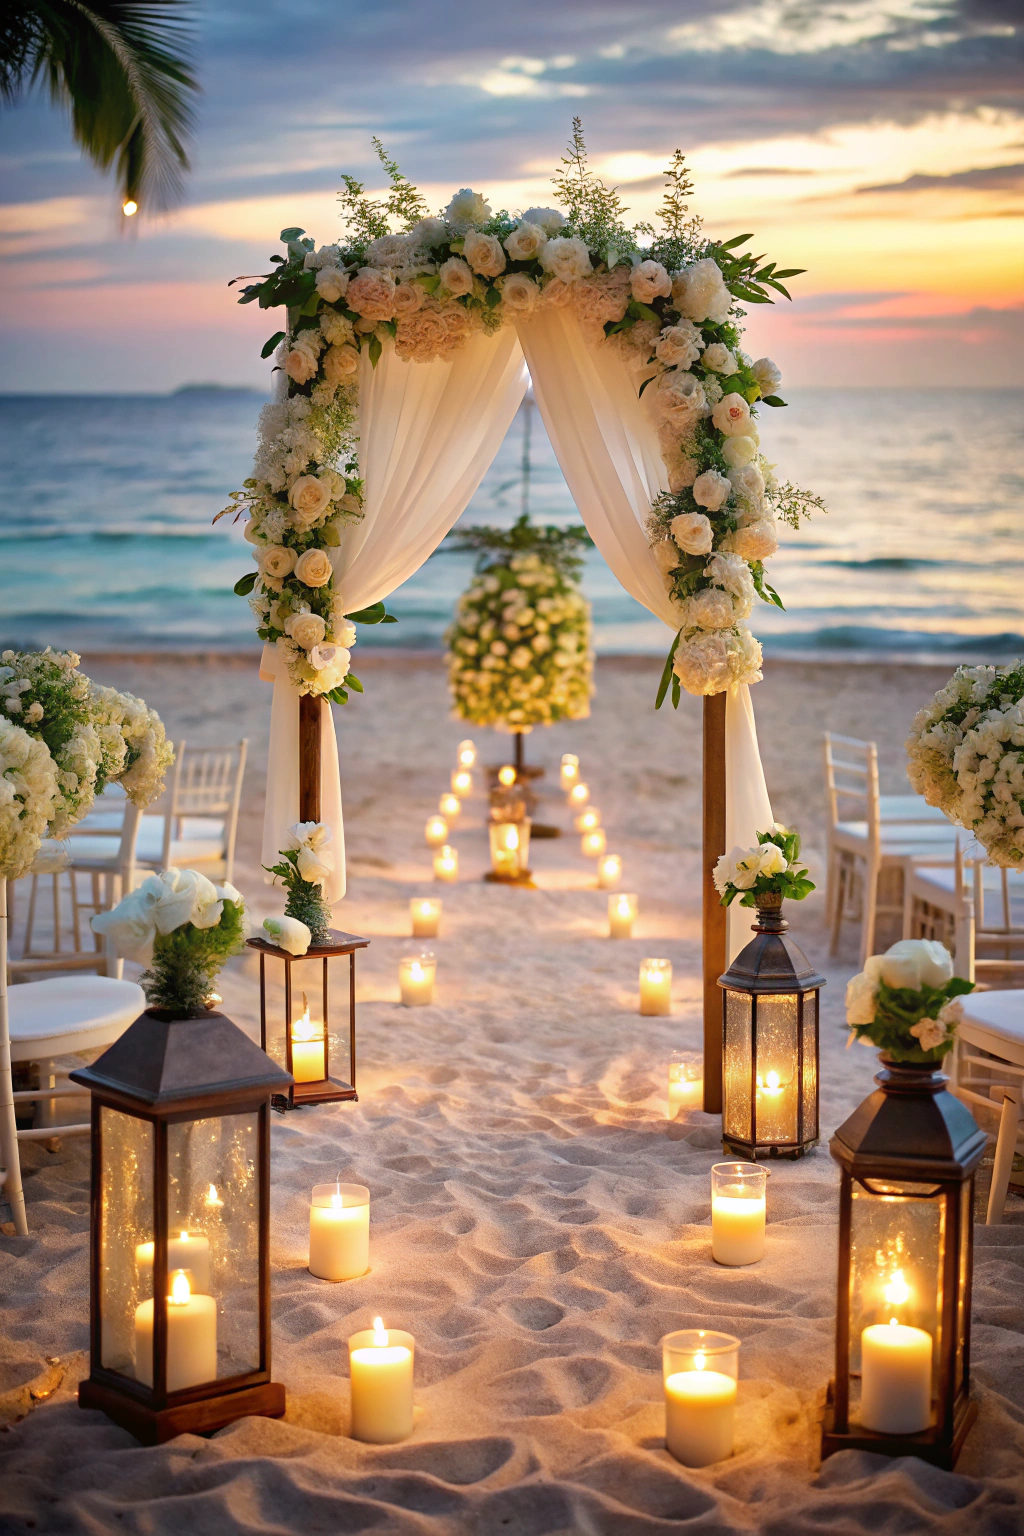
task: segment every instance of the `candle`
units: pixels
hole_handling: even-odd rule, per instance
[[[665,1016],[671,1013],[672,966],[670,960],[655,958],[648,958],[641,961],[639,975],[640,997],[640,1014],[644,1016]]]
[[[607,840],[605,830],[599,827],[583,833],[581,840],[581,852],[588,857],[599,857],[605,852]]]
[[[564,792],[568,793],[579,778],[579,761],[578,756],[571,754],[563,754],[560,763],[560,787]]]
[[[462,800],[471,795],[473,782],[471,773],[467,769],[461,768],[452,771],[450,782],[451,791]]]
[[[217,1186],[211,1183],[209,1186],[208,1193],[204,1202],[205,1207],[212,1210],[216,1210],[223,1209],[224,1201],[219,1197],[218,1193]]]
[[[668,1068],[668,1119],[674,1119],[686,1110],[703,1108],[703,1094],[702,1063],[691,1061],[681,1055],[671,1059]]]
[[[217,1323],[215,1298],[205,1294],[193,1294],[185,1270],[179,1270],[174,1274],[170,1294],[167,1299],[166,1388],[169,1393],[217,1379]],[[147,1299],[135,1309],[135,1378],[151,1388],[153,1384],[153,1353],[154,1299]]]
[[[326,1080],[326,1042],[323,1024],[311,1022],[306,994],[302,993],[303,1014],[291,1024],[291,1072],[296,1083],[320,1082]]]
[[[637,895],[620,893],[608,896],[608,910],[609,936],[614,939],[623,938],[627,939],[632,937],[632,929],[638,907]]]
[[[474,744],[471,740],[467,739],[460,742],[457,752],[457,759],[460,769],[470,769],[475,765],[477,758],[477,752]]]
[[[434,854],[433,865],[435,879],[447,883],[455,883],[458,878],[458,851],[446,844]]]
[[[461,802],[456,794],[450,790],[440,796],[438,808],[440,815],[450,822],[456,819],[461,811]]]
[[[427,820],[425,828],[425,839],[428,846],[434,848],[443,846],[447,840],[449,831],[448,824],[441,815],[434,815]]]
[[[418,955],[405,957],[400,960],[399,972],[400,998],[402,1005],[410,1007],[428,1005],[433,1002],[436,962],[434,955],[428,951]]]
[[[583,781],[576,781],[571,786],[568,793],[569,802],[572,807],[582,809],[587,803],[589,799],[589,785]]]
[[[887,1322],[866,1327],[861,1334],[861,1390],[860,1421],[865,1428],[888,1434],[913,1434],[928,1428],[931,1422],[933,1338],[926,1330],[900,1323],[894,1314]],[[901,1271],[896,1269],[883,1293],[888,1309],[896,1310],[911,1299],[911,1291]]]
[[[574,825],[576,830],[581,833],[599,828],[601,824],[601,811],[595,807],[589,806],[574,818]]]
[[[766,1216],[766,1170],[751,1163],[719,1163],[712,1167],[712,1258],[719,1264],[735,1267],[757,1263],[764,1255]]]
[[[206,1294],[210,1289],[210,1243],[204,1233],[180,1230],[176,1235],[168,1234],[168,1273],[185,1272],[192,1290]],[[136,1246],[136,1261],[141,1293],[151,1293],[153,1289],[152,1277],[155,1243],[145,1242]]]
[[[504,787],[508,788],[515,784],[517,776],[516,768],[511,765],[504,765],[499,768],[497,777],[500,784]]]
[[[729,1335],[690,1328],[666,1336],[662,1341],[667,1450],[679,1461],[688,1467],[702,1467],[727,1458],[732,1454],[740,1340]]]
[[[348,1341],[351,1385],[351,1434],[354,1439],[377,1444],[395,1443],[409,1437],[413,1428],[413,1393],[414,1337],[406,1332],[385,1329],[382,1319],[377,1317],[372,1328],[355,1333]]]
[[[529,821],[518,823],[513,822],[501,823],[492,822],[489,827],[492,868],[494,875],[508,879],[515,879],[526,871],[529,845]]]
[[[598,888],[614,890],[615,886],[621,881],[622,873],[622,861],[621,856],[614,854],[604,854],[599,858],[598,869]]]
[[[797,1115],[795,1102],[796,1088],[796,1079],[784,1082],[777,1071],[772,1070],[756,1076],[756,1096],[757,1134],[759,1142],[783,1142],[794,1139]]]
[[[309,1270],[314,1276],[332,1281],[343,1281],[364,1275],[369,1270],[369,1190],[362,1186],[342,1183],[337,1179],[335,1184],[313,1186],[310,1213]]]
[[[437,898],[413,898],[410,902],[412,937],[437,938],[442,910],[442,901]]]

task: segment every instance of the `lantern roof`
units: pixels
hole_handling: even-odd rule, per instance
[[[987,1138],[964,1103],[946,1090],[947,1077],[931,1064],[897,1063],[883,1057],[883,1069],[874,1079],[879,1085],[836,1131],[829,1145],[832,1156],[855,1178],[961,1182],[970,1176],[985,1150]]]
[[[778,913],[759,911],[754,926],[754,937],[735,958],[717,984],[730,990],[752,994],[800,994],[825,986],[825,978],[815,971],[800,947],[787,934],[788,923]]]
[[[170,1019],[148,1009],[90,1066],[69,1074],[72,1080],[96,1092],[106,1092],[137,1101],[150,1108],[181,1108],[184,1101],[218,1096],[282,1092],[293,1082],[290,1074],[283,1070],[227,1016],[214,1010],[190,1019]]]

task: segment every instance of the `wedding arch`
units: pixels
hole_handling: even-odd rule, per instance
[[[742,251],[750,236],[711,242],[688,211],[689,175],[679,150],[668,169],[658,225],[626,226],[620,196],[589,170],[579,120],[554,182],[559,207],[494,213],[482,195],[463,188],[437,217],[375,139],[390,186],[382,202],[346,175],[342,200],[344,239],[320,247],[301,228],[286,229],[270,274],[244,283],[239,302],[287,308],[287,323],[262,348],[275,364],[274,399],[261,413],[254,473],[224,511],[244,515],[257,566],[235,588],[250,599],[264,647],[261,677],[274,684],[262,862],[274,863],[286,826],[297,820],[324,820],[333,827],[339,851],[327,899],[345,895],[343,826],[336,737],[327,701],[344,704],[361,685],[350,667],[358,624],[389,621],[383,603],[438,547],[472,498],[515,415],[530,380],[550,440],[582,520],[621,585],[674,633],[656,702],[685,691],[704,697],[704,852],[705,1108],[720,1110],[720,1005],[717,981],[730,956],[726,917],[710,875],[727,844],[748,844],[772,822],[747,686],[760,679],[761,649],[746,623],[758,599],[777,602],[762,565],[778,546],[777,519],[796,525],[816,499],[775,479],[759,450],[757,406],[781,406],[778,371],[768,358],[753,362],[741,348],[743,305],[768,302],[795,273]]]

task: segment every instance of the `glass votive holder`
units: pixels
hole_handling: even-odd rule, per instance
[[[581,838],[581,851],[584,856],[597,858],[605,853],[607,842],[607,837],[603,828],[598,827],[584,833]]]
[[[662,1340],[663,1376],[666,1416],[666,1448],[682,1465],[698,1468],[729,1458],[733,1450],[740,1339],[725,1333],[688,1328],[666,1335]]]
[[[400,1000],[402,1005],[408,1007],[430,1005],[433,1001],[436,966],[436,958],[432,952],[425,951],[404,957],[400,960],[399,969]]]
[[[446,844],[435,853],[433,861],[434,879],[447,883],[455,883],[458,879],[458,871],[459,865],[457,849]]]
[[[606,853],[599,858],[598,869],[598,887],[604,889],[613,890],[621,882],[622,874],[622,860],[620,855]]]
[[[473,786],[473,777],[467,768],[457,768],[451,772],[450,785],[451,791],[462,800],[471,795]]]
[[[595,830],[601,826],[601,811],[597,808],[589,805],[574,817],[574,827],[581,834],[591,830]]]
[[[452,791],[447,791],[440,796],[438,807],[439,814],[449,822],[455,820],[461,812],[461,802],[458,796]]]
[[[425,826],[425,839],[428,847],[436,848],[445,845],[450,831],[446,821],[441,815],[435,815],[428,819]]]
[[[438,898],[417,897],[410,900],[411,933],[413,937],[433,938],[438,936],[443,902]]]
[[[576,754],[563,754],[561,758],[559,778],[560,787],[567,794],[579,779],[579,760]]]
[[[688,1053],[677,1053],[671,1057],[668,1066],[668,1119],[674,1119],[685,1111],[703,1108],[703,1061],[692,1059]]]
[[[310,1213],[309,1270],[314,1276],[332,1281],[343,1281],[365,1275],[369,1268],[369,1217],[370,1191],[361,1185],[337,1182],[313,1186]]]
[[[460,769],[471,769],[475,766],[477,759],[477,751],[474,744],[471,740],[467,739],[459,743],[457,751],[457,762]]]
[[[518,822],[490,822],[489,833],[492,873],[497,879],[514,880],[520,879],[528,874],[530,837],[532,823],[528,817]]]
[[[659,958],[646,958],[641,961],[639,972],[640,1003],[639,1011],[642,1016],[666,1016],[671,1014],[672,965],[669,960]]]
[[[581,781],[576,781],[571,786],[568,792],[569,805],[576,809],[581,809],[588,803],[590,794],[588,783]]]
[[[608,911],[609,937],[615,939],[628,939],[632,937],[632,930],[638,909],[638,896],[632,893],[617,893],[608,896]]]
[[[767,1169],[754,1163],[737,1161],[715,1164],[712,1168],[712,1257],[719,1264],[735,1267],[756,1263],[763,1257],[765,1244]]]

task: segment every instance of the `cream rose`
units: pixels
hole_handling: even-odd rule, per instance
[[[300,526],[309,527],[321,517],[331,500],[332,487],[325,478],[309,475],[302,475],[294,482],[288,493],[288,499],[293,511],[293,521]]]
[[[316,375],[318,365],[317,356],[302,346],[295,346],[286,352],[283,364],[284,370],[293,381],[298,384],[304,384]]]
[[[778,535],[774,519],[770,518],[761,518],[734,530],[723,542],[723,548],[736,553],[748,562],[761,561],[769,558],[777,552],[779,545]]]
[[[444,243],[447,237],[447,228],[443,218],[435,217],[428,217],[420,220],[415,224],[409,233],[410,243],[417,246],[433,246]]]
[[[295,563],[295,576],[302,584],[312,587],[322,587],[332,579],[333,567],[330,558],[324,550],[317,548],[306,549]]]
[[[326,381],[335,388],[354,376],[358,370],[359,360],[359,351],[354,345],[346,344],[341,346],[333,345],[327,350],[323,360],[323,370]]]
[[[506,237],[505,248],[511,258],[520,261],[537,259],[549,237],[539,225],[524,220]]]
[[[564,227],[566,221],[563,215],[557,210],[546,208],[534,207],[525,211],[522,217],[523,222],[527,222],[538,226],[549,237],[556,235],[560,229]]]
[[[707,369],[728,376],[736,372],[737,368],[737,360],[732,351],[722,343],[714,343],[705,348],[701,358],[702,365]]]
[[[396,286],[394,298],[394,315],[398,320],[418,312],[422,307],[425,297],[425,292],[421,285],[415,282],[401,281]]]
[[[713,529],[709,520],[703,513],[684,513],[675,517],[670,525],[673,538],[679,547],[688,554],[699,555],[709,554],[713,547]]]
[[[445,218],[453,229],[464,229],[486,223],[491,215],[491,209],[483,196],[469,189],[464,188],[454,195],[445,210]]]
[[[748,434],[736,437],[728,437],[722,447],[722,454],[730,468],[739,469],[750,463],[756,458],[758,445]]]
[[[707,407],[703,387],[694,374],[674,368],[663,374],[655,387],[653,405],[663,420],[670,420],[682,427],[706,413]]]
[[[661,573],[666,576],[676,569],[681,564],[679,548],[674,540],[666,537],[651,546],[651,550],[657,565]]]
[[[439,270],[440,283],[455,297],[472,293],[474,284],[473,274],[467,262],[458,257],[452,257],[443,263]]]
[[[320,269],[317,273],[315,281],[317,292],[329,303],[335,302],[345,295],[349,282],[349,276],[347,272],[337,267],[328,266]]]
[[[347,649],[356,643],[357,634],[355,625],[344,617],[343,606],[337,603],[334,612],[333,628],[334,634],[334,644]]]
[[[298,645],[306,650],[310,650],[324,639],[326,631],[325,621],[321,616],[307,612],[292,613],[285,622],[285,633]]]
[[[268,545],[259,550],[258,555],[260,578],[264,586],[268,587],[272,590],[280,591],[282,580],[294,571],[296,560],[295,551],[283,545]]]
[[[700,357],[700,332],[687,320],[663,330],[655,348],[656,357],[668,367],[681,366],[686,367]]]
[[[500,242],[496,237],[472,230],[467,233],[464,243],[464,253],[465,259],[474,272],[486,277],[496,277],[504,270],[506,263],[505,253]]]
[[[540,254],[540,262],[545,271],[567,284],[586,276],[593,270],[588,250],[583,241],[575,237],[558,237],[548,240]]]
[[[710,469],[698,476],[693,483],[692,493],[697,503],[711,511],[716,511],[724,505],[732,491],[730,481],[715,470]]]
[[[731,392],[723,397],[712,410],[712,420],[715,427],[727,436],[744,436],[750,419],[750,408],[746,400],[739,393]]]
[[[763,397],[773,395],[781,385],[782,379],[781,372],[771,359],[766,357],[757,360],[751,366],[756,381]]]
[[[692,486],[697,476],[699,466],[695,459],[688,457],[683,457],[668,465],[669,475],[669,489],[674,494],[678,494],[681,490]]]
[[[682,627],[712,630],[731,628],[737,617],[734,601],[729,593],[717,587],[708,587],[687,598],[682,605]]]
[[[392,319],[394,311],[395,278],[390,270],[365,267],[349,282],[346,296],[348,307],[358,313],[366,321],[374,322]]]
[[[661,263],[654,260],[645,260],[636,266],[632,273],[630,282],[632,295],[639,303],[650,304],[656,297],[671,297],[672,282],[667,270]]]
[[[755,521],[759,519],[763,510],[763,498],[765,487],[763,476],[757,464],[752,462],[739,469],[730,470],[729,479],[735,493],[746,505],[747,511],[746,522]]]
[[[672,282],[672,301],[681,314],[696,322],[707,320],[718,325],[728,319],[732,299],[719,267],[712,258],[705,258],[678,273]]]
[[[518,313],[528,313],[534,309],[540,296],[540,289],[534,280],[524,273],[513,273],[504,278],[501,288],[502,300],[510,311]]]

